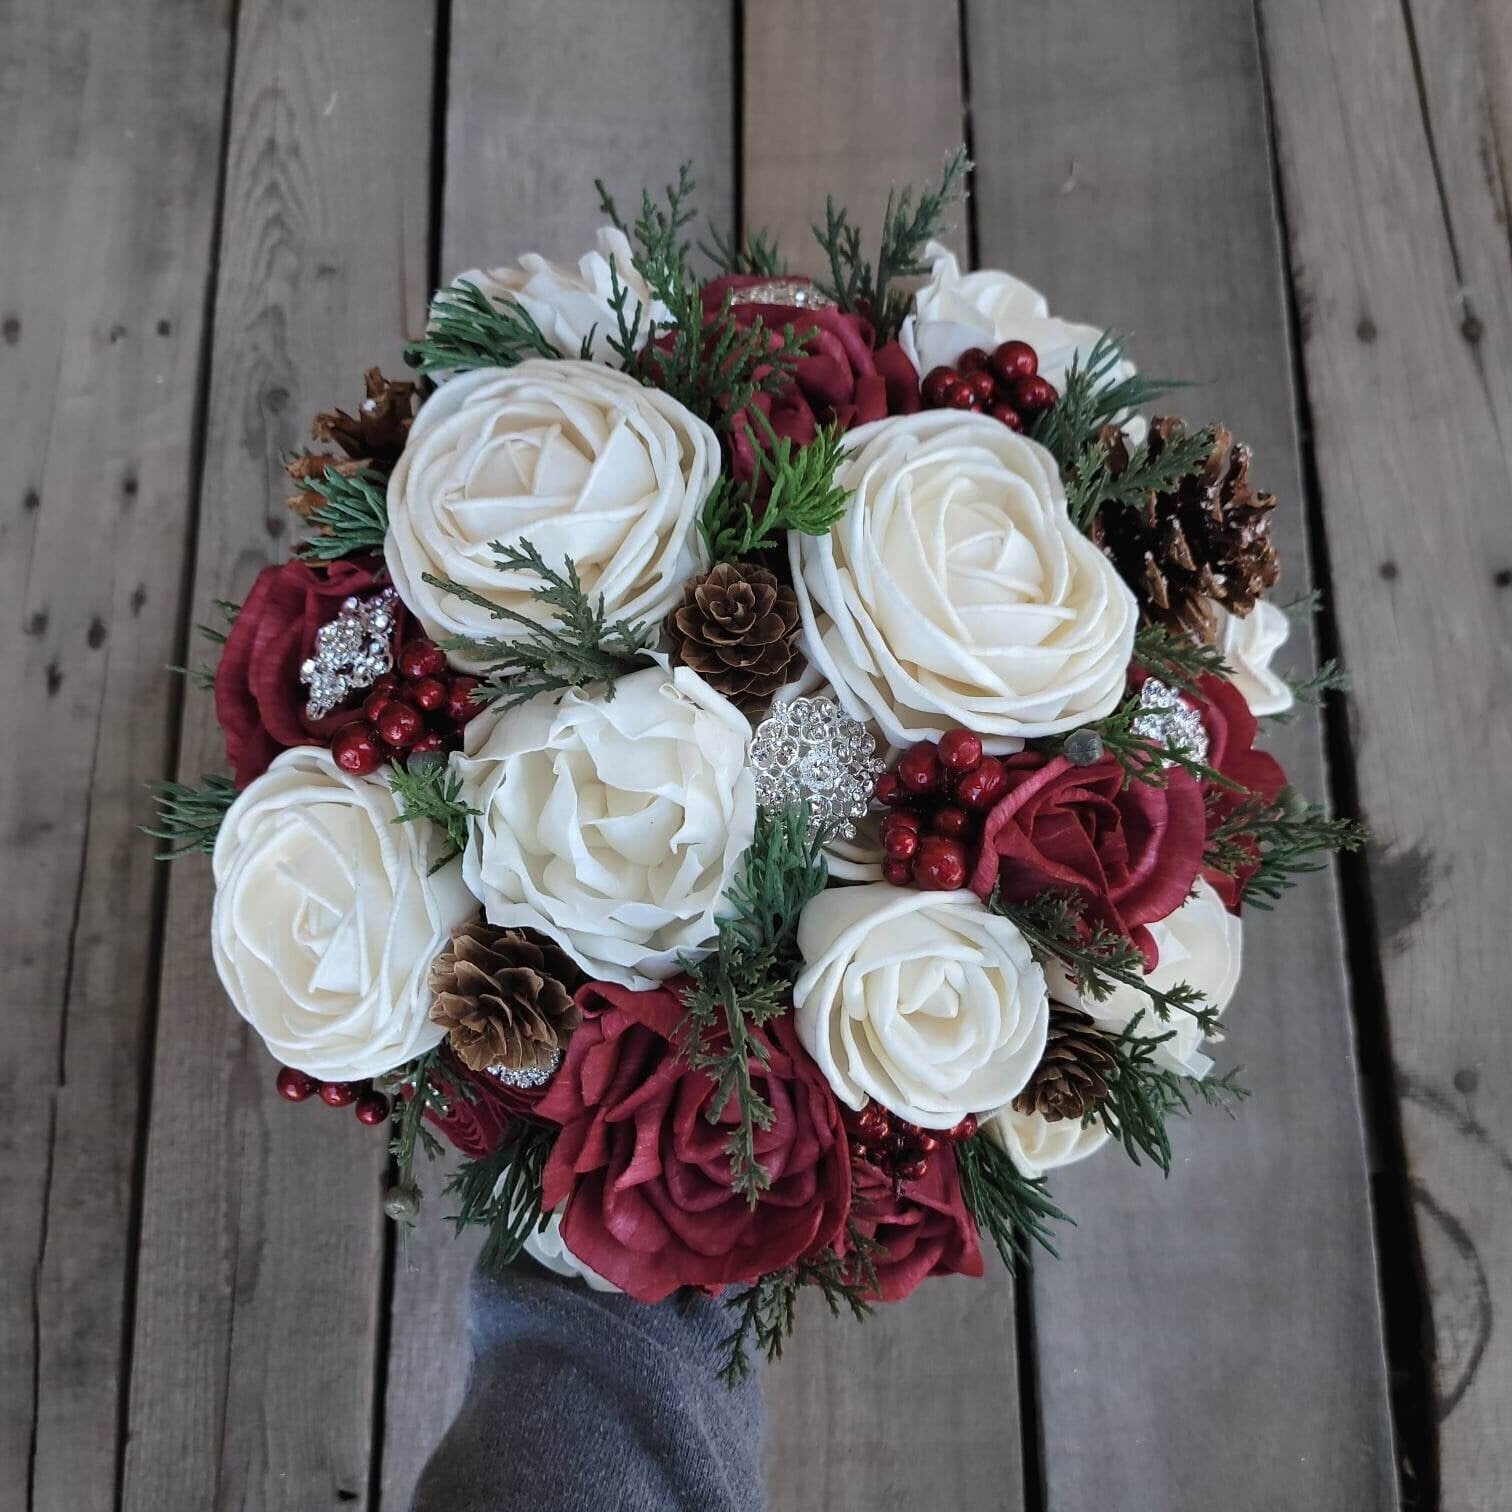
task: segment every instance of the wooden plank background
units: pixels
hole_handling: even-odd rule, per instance
[[[354,400],[369,362],[395,366],[434,276],[535,251],[570,259],[596,227],[594,176],[629,196],[696,159],[702,210],[717,223],[778,230],[796,266],[813,266],[807,227],[832,189],[874,226],[889,184],[922,177],[964,136],[977,162],[973,205],[953,243],[1040,283],[1059,310],[1130,329],[1143,366],[1205,379],[1181,409],[1228,420],[1256,449],[1259,480],[1282,496],[1288,587],[1325,590],[1319,636],[1351,663],[1355,689],[1326,725],[1302,720],[1272,738],[1302,786],[1358,805],[1378,837],[1367,859],[1312,879],[1277,920],[1254,916],[1232,1045],[1257,1093],[1234,1123],[1212,1113],[1182,1129],[1170,1182],[1105,1157],[1054,1182],[1080,1225],[1027,1282],[939,1283],[862,1329],[812,1312],[770,1384],[770,1498],[775,1509],[968,1505],[1007,1509],[1498,1508],[1512,1504],[1512,1344],[1492,1326],[1512,1274],[1512,1055],[1492,960],[1508,887],[1512,527],[1512,258],[1506,226],[1512,27],[1499,0],[1060,0],[973,0],[943,8],[886,0],[643,0],[609,8],[581,0],[121,0],[115,5],[0,0],[0,384],[12,436],[0,501],[0,691],[9,696],[0,835],[13,900],[0,929],[14,984],[1,1077],[8,1198],[0,1234],[0,1505],[30,1508],[400,1508],[464,1386],[460,1291],[472,1252],[435,1218],[401,1246],[378,1217],[382,1143],[347,1114],[277,1103],[269,1060],[222,1001],[207,954],[208,867],[155,875],[141,836],[142,783],[173,765],[188,780],[219,764],[210,706],[161,673],[194,651],[189,628],[289,548],[278,464],[318,408]]]

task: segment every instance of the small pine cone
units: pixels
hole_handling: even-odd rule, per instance
[[[359,459],[365,464],[393,465],[402,453],[415,412],[416,386],[411,381],[389,381],[375,366],[365,372],[365,397],[355,417],[339,409],[318,414],[311,429],[315,440],[336,445],[348,458]]]
[[[751,563],[722,563],[687,584],[682,602],[666,620],[674,658],[696,672],[750,717],[764,713],[776,691],[801,673],[806,662],[793,641],[800,618],[796,595],[769,570]]]
[[[1107,1038],[1096,1026],[1093,1018],[1082,1010],[1051,1003],[1047,1044],[1042,1060],[1024,1089],[1012,1103],[1015,1110],[1024,1114],[1040,1113],[1047,1121],[1081,1118],[1109,1094],[1106,1074],[1115,1060]]]
[[[569,956],[545,936],[527,929],[502,929],[480,921],[455,928],[450,944],[431,965],[428,984],[435,997],[429,1013],[432,1021],[447,1028],[452,1050],[465,1066],[479,1072],[495,1067],[551,1070],[580,1019],[573,995],[586,978]]]
[[[285,462],[285,472],[298,485],[295,492],[286,498],[287,507],[305,520],[326,502],[322,495],[306,485],[309,480],[324,480],[328,467],[344,477],[350,477],[361,471],[365,464],[363,460],[339,458],[333,455],[302,452]]]
[[[1217,625],[1210,601],[1218,602],[1236,616],[1244,617],[1277,582],[1281,567],[1268,530],[1275,495],[1255,492],[1249,481],[1250,451],[1221,426],[1215,428],[1213,446],[1205,465],[1169,492],[1150,492],[1142,506],[1106,505],[1095,518],[1091,533],[1139,598],[1146,619],[1206,641],[1216,639]],[[1115,427],[1105,427],[1101,439],[1115,477],[1129,465],[1126,437]],[[1152,457],[1185,431],[1179,419],[1158,418],[1151,423],[1148,445]]]

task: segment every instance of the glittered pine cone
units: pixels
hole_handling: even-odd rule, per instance
[[[1237,616],[1246,616],[1279,579],[1280,565],[1269,531],[1275,496],[1254,491],[1249,481],[1250,451],[1221,426],[1214,428],[1212,449],[1202,467],[1167,492],[1150,491],[1136,508],[1114,502],[1103,506],[1093,521],[1091,533],[1140,600],[1146,619],[1207,641],[1215,640],[1218,626],[1210,604],[1215,600]],[[1113,476],[1120,476],[1130,463],[1127,440],[1116,427],[1106,427],[1100,437]],[[1180,420],[1159,417],[1151,423],[1148,445],[1152,459],[1186,432]]]
[[[429,1017],[447,1029],[452,1052],[468,1068],[480,1072],[496,1066],[514,1070],[553,1070],[580,1017],[573,995],[586,979],[573,960],[550,939],[531,930],[498,928],[483,922],[472,922],[454,929],[451,943],[432,963],[428,982],[434,998]]]
[[[766,568],[748,563],[722,563],[687,584],[682,602],[666,621],[674,658],[691,669],[750,716],[764,713],[776,691],[800,674],[806,662],[793,641],[800,618],[795,592]]]
[[[1013,1101],[1014,1110],[1024,1114],[1040,1113],[1048,1122],[1081,1118],[1108,1095],[1106,1075],[1115,1061],[1108,1039],[1096,1026],[1094,1020],[1082,1010],[1051,1003],[1048,1034],[1045,1053],[1026,1087]]]

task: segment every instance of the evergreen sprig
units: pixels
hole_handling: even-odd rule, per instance
[[[821,537],[844,517],[851,494],[835,482],[835,472],[844,453],[840,433],[836,427],[823,427],[808,446],[795,449],[789,438],[773,439],[770,448],[754,448],[770,488],[764,503],[758,498],[757,479],[741,485],[728,474],[721,474],[707,496],[700,519],[700,531],[715,563],[731,561],[777,546],[784,532],[792,531]]]
[[[300,543],[296,553],[309,560],[331,561],[357,554],[382,552],[387,528],[386,477],[375,469],[367,468],[345,475],[333,465],[327,465],[323,477],[302,479],[299,487],[320,497],[324,502],[309,512],[304,521],[315,533]]]
[[[1036,418],[1028,433],[1051,452],[1064,475],[1072,472],[1094,444],[1103,425],[1124,422],[1133,411],[1175,389],[1189,386],[1179,381],[1151,378],[1140,374],[1120,375],[1119,369],[1124,360],[1125,340],[1110,331],[1100,336],[1084,360],[1078,352],[1065,374],[1059,401]]]
[[[408,761],[396,759],[389,767],[389,785],[401,808],[392,823],[430,821],[445,833],[448,848],[429,868],[432,875],[461,853],[466,845],[469,831],[468,819],[482,812],[462,801],[462,778],[439,756],[411,757]]]
[[[417,1205],[422,1194],[414,1170],[421,1154],[429,1161],[442,1154],[445,1148],[425,1122],[426,1111],[444,1109],[448,1098],[434,1075],[440,1062],[442,1047],[438,1045],[383,1078],[381,1085],[393,1098],[393,1130],[389,1149],[395,1163],[395,1186],[412,1197]],[[413,1225],[414,1217],[401,1220]]]
[[[1221,819],[1209,834],[1204,864],[1233,876],[1256,868],[1242,883],[1243,901],[1258,909],[1269,910],[1302,875],[1324,870],[1326,854],[1357,850],[1368,840],[1368,831],[1356,821],[1330,817],[1322,806],[1307,802],[1294,788],[1286,787],[1272,802],[1255,793]]]
[[[514,546],[496,542],[491,547],[499,570],[531,574],[539,580],[530,597],[554,611],[555,624],[547,624],[496,603],[458,583],[423,574],[425,582],[485,610],[492,618],[518,625],[527,632],[522,636],[491,638],[454,637],[445,642],[445,649],[465,652],[473,660],[487,665],[486,679],[477,691],[483,699],[512,709],[543,693],[558,693],[598,683],[606,684],[605,698],[612,698],[616,679],[646,666],[646,654],[654,644],[655,629],[623,620],[609,621],[602,595],[590,599],[571,559],[565,559],[563,572],[550,568],[532,542],[524,539]]]
[[[751,1027],[763,1025],[788,1008],[789,990],[798,970],[796,931],[801,910],[827,883],[827,869],[822,852],[823,835],[809,836],[807,810],[794,805],[776,812],[761,811],[738,878],[727,895],[727,913],[720,919],[715,946],[707,956],[687,966],[692,980],[682,999],[688,1022],[688,1063],[708,1074],[716,1087],[706,1109],[709,1122],[718,1122],[733,1096],[739,1119],[728,1136],[732,1189],[744,1193],[753,1209],[771,1179],[755,1153],[755,1132],[770,1128],[774,1111],[753,1085],[752,1064],[765,1065],[769,1056],[762,1040],[752,1035]]]
[[[1331,693],[1349,691],[1351,684],[1350,674],[1337,660],[1330,658],[1321,663],[1312,673],[1294,678],[1286,676],[1285,680],[1292,693],[1294,702],[1291,708],[1264,717],[1278,723],[1290,723],[1305,709],[1320,706]]]
[[[879,344],[894,337],[908,312],[912,295],[895,287],[896,281],[926,274],[930,270],[923,259],[927,243],[943,234],[947,209],[965,197],[971,164],[962,146],[947,156],[938,184],[916,191],[911,187],[890,191],[883,217],[881,237],[875,265],[863,255],[861,231],[832,196],[827,199],[825,223],[812,229],[829,263],[830,279],[818,285],[844,311],[860,311],[874,323]]]
[[[1032,1180],[1022,1174],[1006,1151],[984,1134],[979,1133],[953,1148],[963,1199],[980,1233],[990,1238],[1010,1272],[1030,1259],[1035,1244],[1056,1256],[1050,1223],[1073,1221],[1053,1203],[1043,1180]]]
[[[197,688],[203,691],[214,690],[217,669],[209,663],[201,662],[191,665],[171,665],[167,670],[184,676]],[[195,627],[198,634],[213,645],[223,647],[228,639],[228,629],[219,625],[199,623]],[[217,599],[212,601],[227,628],[232,625],[240,611],[241,606],[232,601]]]
[[[173,781],[161,781],[151,785],[158,808],[157,826],[142,826],[144,833],[169,844],[155,855],[158,860],[172,860],[189,854],[213,852],[222,821],[238,793],[232,778],[219,774],[202,776],[201,786],[195,787]]]
[[[787,274],[788,268],[775,236],[769,236],[765,228],[748,232],[742,241],[732,234],[726,237],[710,226],[710,242],[699,242],[699,250],[725,274],[778,278]]]
[[[445,1191],[459,1199],[459,1211],[449,1219],[458,1230],[480,1224],[489,1230],[480,1261],[486,1269],[495,1271],[517,1258],[530,1234],[546,1225],[542,1191],[544,1169],[557,1133],[554,1128],[522,1120],[509,1127],[499,1145],[488,1155],[462,1164],[451,1176]]]
[[[1238,1080],[1241,1068],[1235,1068],[1221,1077],[1206,1079],[1175,1071],[1159,1063],[1156,1051],[1176,1034],[1174,1030],[1153,1034],[1139,1032],[1144,1015],[1141,1009],[1117,1035],[1103,1036],[1113,1062],[1104,1072],[1109,1092],[1088,1115],[1087,1121],[1099,1121],[1115,1141],[1120,1142],[1133,1162],[1139,1165],[1141,1152],[1169,1176],[1172,1154],[1166,1122],[1171,1116],[1191,1114],[1194,1102],[1228,1107],[1250,1095]]]
[[[1088,532],[1099,512],[1109,508],[1140,508],[1152,494],[1167,493],[1177,488],[1186,478],[1199,474],[1211,456],[1214,438],[1213,429],[1188,430],[1183,427],[1154,452],[1147,439],[1127,453],[1127,465],[1116,475],[1111,467],[1108,450],[1095,436],[1083,446],[1063,472],[1070,516],[1075,526]]]
[[[426,335],[405,347],[404,358],[407,365],[426,376],[444,372],[460,372],[483,368],[513,366],[531,357],[558,358],[565,356],[548,340],[526,308],[510,298],[491,299],[476,284],[463,280],[437,291],[431,301]]]
[[[1204,761],[1192,756],[1178,743],[1166,743],[1137,731],[1135,727],[1143,718],[1168,711],[1166,705],[1153,706],[1144,704],[1140,692],[1135,690],[1106,719],[1088,727],[1100,736],[1105,752],[1113,757],[1123,769],[1126,782],[1137,781],[1152,787],[1167,787],[1171,768],[1178,769],[1211,786],[1237,792],[1245,791],[1241,785]]]
[[[1172,687],[1193,692],[1204,677],[1212,675],[1230,679],[1234,676],[1219,647],[1173,633],[1160,624],[1140,627],[1135,636],[1132,660],[1154,677]]]

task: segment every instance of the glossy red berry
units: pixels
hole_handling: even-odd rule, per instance
[[[957,358],[956,367],[961,374],[967,375],[988,369],[990,359],[988,354],[982,347],[969,347]]]
[[[320,1085],[317,1080],[293,1067],[280,1067],[276,1079],[276,1087],[280,1096],[292,1102],[301,1102],[307,1099],[317,1091]]]
[[[954,796],[958,804],[968,809],[979,811],[987,810],[1002,797],[1008,786],[1007,772],[1000,760],[991,756],[984,756],[977,767],[961,776],[954,784]]]
[[[912,871],[910,861],[890,858],[882,862],[882,875],[884,880],[893,886],[902,887],[910,885],[912,881]]]
[[[959,373],[952,367],[941,365],[931,369],[921,384],[921,396],[925,405],[932,408],[943,406],[946,390],[959,379]]]
[[[946,1139],[953,1143],[961,1143],[975,1136],[978,1129],[978,1118],[973,1114],[967,1114],[961,1121],[947,1131],[945,1135]]]
[[[380,1093],[369,1091],[357,1099],[355,1109],[356,1118],[362,1123],[369,1126],[379,1125],[387,1121],[390,1113],[390,1104],[388,1098]]]
[[[1015,380],[1011,389],[1011,401],[1020,414],[1036,414],[1049,409],[1057,403],[1059,398],[1058,391],[1045,379],[1036,375]]]
[[[952,806],[943,806],[934,813],[930,821],[930,833],[952,839],[963,839],[972,825],[970,817],[962,808]]]
[[[876,1102],[869,1102],[858,1114],[856,1120],[857,1131],[864,1139],[874,1142],[884,1139],[889,1134],[891,1121],[886,1109]]]
[[[380,675],[374,681],[371,686],[372,691],[392,694],[398,687],[400,680],[397,674],[393,672],[388,672]]]
[[[1008,340],[996,347],[990,357],[990,366],[995,376],[1006,385],[1018,379],[1037,375],[1038,361],[1036,350],[1024,341]]]
[[[928,1174],[929,1162],[922,1157],[899,1164],[896,1168],[896,1175],[899,1180],[906,1182],[914,1182],[922,1180]]]
[[[974,769],[982,761],[983,749],[981,738],[970,730],[958,728],[944,732],[938,744],[939,763],[950,772],[963,773]]]
[[[446,665],[445,653],[435,643],[427,640],[415,640],[406,644],[400,651],[397,664],[402,677],[411,680],[432,677],[444,672]]]
[[[446,684],[438,677],[425,677],[415,681],[406,691],[406,697],[419,709],[426,712],[432,712],[442,709],[447,702],[448,692]]]
[[[374,690],[365,698],[362,707],[362,713],[364,718],[371,723],[376,721],[393,700],[393,694],[391,690]]]
[[[906,861],[912,858],[918,849],[920,842],[918,830],[900,827],[884,832],[883,847],[887,858],[902,861]]]
[[[422,734],[424,727],[423,720],[419,712],[411,706],[396,701],[391,703],[376,720],[377,733],[384,742],[394,747],[408,747]]]
[[[984,409],[993,404],[996,398],[996,384],[991,373],[984,368],[975,370],[966,375],[963,380],[974,392],[980,404]]]
[[[319,1096],[328,1106],[337,1107],[347,1106],[356,1100],[358,1093],[357,1088],[350,1082],[325,1082],[319,1085]]]
[[[972,386],[963,378],[956,378],[945,391],[942,401],[942,407],[966,410],[979,409],[981,401]]]
[[[874,795],[878,802],[890,806],[907,801],[908,795],[902,788],[896,774],[889,772],[881,775],[875,784]]]
[[[883,819],[881,828],[883,835],[899,830],[910,830],[916,833],[922,829],[922,820],[919,814],[911,810],[899,809],[889,813]]]
[[[445,711],[448,718],[458,726],[464,725],[481,710],[481,705],[474,701],[471,696],[478,683],[478,679],[470,676],[459,676],[451,679],[448,684]]]
[[[987,411],[990,417],[998,421],[1015,433],[1021,433],[1024,427],[1022,419],[1018,412],[1009,404],[1000,402],[990,405]]]
[[[416,739],[409,748],[409,754],[411,758],[424,754],[443,754],[446,748],[445,739],[441,734],[435,731],[427,731]]]
[[[927,836],[922,839],[912,862],[912,876],[916,885],[925,890],[954,891],[964,886],[969,872],[969,857],[966,848],[960,841],[937,836]]]
[[[351,775],[362,776],[375,772],[384,760],[381,746],[368,725],[358,722],[347,725],[338,732],[332,742],[332,755],[337,767]]]
[[[939,1138],[927,1132],[922,1131],[913,1138],[913,1148],[921,1154],[926,1155],[933,1153],[939,1146]]]
[[[905,751],[899,761],[896,770],[898,779],[903,789],[914,795],[923,795],[937,790],[941,782],[941,769],[938,748],[933,741],[917,744]]]

